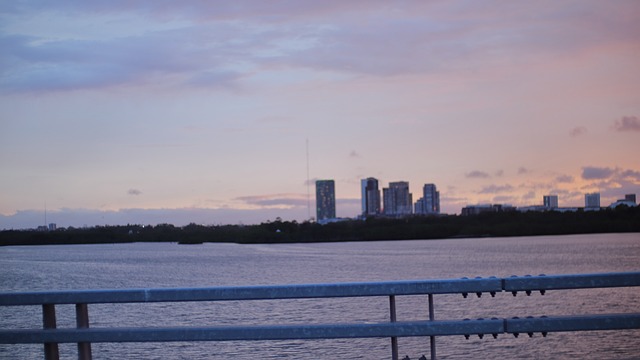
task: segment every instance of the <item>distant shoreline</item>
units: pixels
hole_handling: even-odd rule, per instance
[[[465,216],[453,215],[431,216],[415,216],[403,218],[371,218],[364,220],[349,220],[322,225],[315,223],[277,220],[256,225],[226,225],[208,226],[192,224],[182,227],[165,224],[150,226],[135,225],[99,226],[88,228],[69,228],[52,231],[14,230],[0,231],[0,246],[31,245],[75,244],[131,243],[136,242],[173,242],[183,244],[199,244],[211,242],[222,242],[244,244],[297,243],[394,240],[420,240],[501,237],[611,233],[631,233],[640,232],[640,207],[621,207],[614,209],[605,209],[598,211],[564,213],[554,212],[529,212],[523,213],[512,211]]]
[[[226,225],[208,226],[192,224],[181,227],[165,224],[150,226],[134,225],[100,226],[89,228],[70,228],[51,231],[19,230],[0,231],[0,246],[26,245],[81,244],[98,244],[144,242],[175,242],[183,244],[198,244],[210,242],[223,242],[244,244],[300,243],[393,240],[422,240],[522,236],[586,234],[603,233],[627,233],[640,232],[640,207],[620,207],[598,211],[563,213],[549,211],[520,213],[514,211],[491,213],[469,216],[450,215],[434,216],[416,216],[398,219],[388,218],[370,218],[366,220],[349,220],[322,225],[315,223],[277,220],[256,225]]]

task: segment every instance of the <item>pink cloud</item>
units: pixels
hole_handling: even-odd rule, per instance
[[[574,181],[574,177],[570,175],[559,175],[561,176],[557,176],[555,180],[559,183],[571,183]]]
[[[588,167],[583,167],[582,172],[582,178],[587,180],[606,179],[610,177],[615,173],[615,169],[613,169],[606,167],[596,167],[586,166]]]
[[[510,184],[507,184],[503,185],[490,185],[482,188],[479,192],[479,193],[484,194],[490,194],[508,192],[514,190],[513,186],[509,185]]]
[[[502,2],[498,13],[490,6],[452,2],[411,2],[407,3],[326,1],[318,2],[195,2],[183,3],[119,1],[100,3],[76,1],[51,4],[27,1],[19,6],[7,5],[8,13],[27,14],[47,11],[49,16],[81,16],[86,18],[122,13],[145,20],[149,27],[133,36],[81,40],[74,38],[45,41],[47,36],[0,35],[4,55],[17,61],[7,62],[4,90],[48,91],[78,89],[155,82],[159,79],[173,79],[183,86],[230,86],[240,79],[268,67],[311,68],[343,73],[388,76],[495,67],[503,68],[506,59],[523,59],[531,55],[553,55],[584,51],[614,42],[635,44],[637,39],[632,35],[640,33],[640,22],[631,15],[640,9],[638,2],[617,3],[614,7],[599,1],[585,2],[578,7],[551,2],[542,7],[538,3]],[[186,25],[168,30],[162,26],[167,19],[178,19]]]
[[[246,196],[236,198],[236,200],[239,200],[248,204],[267,208],[272,207],[298,207],[307,206],[307,199],[305,195],[297,194],[274,194],[272,195]]]
[[[476,170],[475,170],[466,174],[466,177],[469,178],[488,178],[491,176],[487,173],[482,171]]]
[[[623,116],[620,120],[616,120],[613,127],[616,131],[623,132],[627,132],[640,131],[640,119],[635,116]]]
[[[583,126],[579,126],[572,129],[570,132],[571,137],[577,137],[583,135],[587,133],[587,128]]]

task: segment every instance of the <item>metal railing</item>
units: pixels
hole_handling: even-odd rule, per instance
[[[78,359],[91,359],[91,343],[106,342],[155,342],[319,339],[387,337],[391,339],[392,359],[398,359],[397,337],[430,336],[431,359],[436,359],[435,336],[463,335],[467,337],[473,335],[526,334],[573,331],[640,329],[640,313],[571,316],[445,320],[435,320],[433,302],[434,294],[478,294],[488,293],[492,296],[499,292],[524,292],[528,295],[535,291],[543,294],[549,290],[557,290],[640,286],[640,272],[619,273],[489,278],[325,284],[191,288],[100,290],[0,293],[0,306],[39,305],[43,310],[43,329],[0,329],[0,344],[44,344],[45,359],[59,359],[58,343],[78,343]],[[384,296],[389,298],[390,321],[382,323],[304,324],[236,326],[111,328],[93,328],[89,327],[88,304],[217,301],[355,297],[368,297]],[[397,321],[395,297],[400,295],[428,295],[429,318],[422,321]],[[77,328],[57,328],[55,307],[59,304],[75,304]]]

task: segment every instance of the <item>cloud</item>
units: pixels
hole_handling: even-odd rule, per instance
[[[272,195],[246,196],[236,198],[235,200],[241,201],[249,205],[257,206],[266,208],[277,207],[291,208],[292,207],[306,207],[308,203],[306,196],[299,194],[274,194]]]
[[[354,158],[359,158],[361,157],[359,153],[354,150],[352,150],[349,155],[349,157]]]
[[[570,175],[560,175],[555,178],[556,182],[561,183],[571,183],[574,181],[574,177]]]
[[[499,170],[495,172],[495,176],[498,177],[502,177],[504,175],[504,171],[503,170]]]
[[[341,1],[299,2],[284,1],[280,2],[249,1],[237,2],[131,2],[125,1],[93,2],[71,1],[50,4],[28,0],[17,5],[3,5],[3,31],[7,34],[0,41],[2,47],[3,89],[9,91],[50,91],[171,82],[182,86],[233,87],[241,79],[273,69],[317,69],[329,72],[359,75],[390,76],[496,66],[502,67],[506,59],[524,59],[531,55],[560,55],[578,50],[595,48],[611,41],[635,44],[638,25],[632,14],[639,10],[634,1],[609,6],[604,2],[589,2],[589,10],[553,3],[543,7],[535,3],[500,2],[500,13],[490,6],[452,2],[420,2],[390,3],[383,1],[355,2]],[[92,23],[89,32],[68,31],[69,23],[75,24],[79,19]],[[18,25],[26,19],[37,25],[40,18],[48,22],[25,29]],[[51,34],[51,28],[67,28],[66,32]],[[411,49],[412,56],[401,56],[407,49]]]
[[[222,88],[228,88],[237,87],[237,82],[242,74],[234,71],[226,71],[204,70],[193,75],[186,83],[200,87],[209,88],[221,87]]]
[[[482,171],[475,170],[470,172],[465,175],[468,178],[488,178],[491,176],[487,173]]]
[[[490,185],[482,188],[479,192],[479,193],[484,194],[490,194],[501,193],[511,191],[514,189],[511,185],[506,184],[504,185]]]
[[[587,128],[583,126],[573,128],[570,132],[570,136],[573,137],[578,137],[587,133]]]
[[[529,170],[528,169],[523,167],[519,167],[517,172],[519,175],[528,174],[529,172]]]
[[[607,179],[611,177],[617,170],[606,167],[592,167],[588,166],[582,168],[582,178],[586,180],[590,180]]]
[[[620,171],[620,177],[624,179],[629,179],[636,182],[640,182],[640,171],[630,170]]]
[[[6,92],[75,90],[146,84],[169,84],[199,87],[233,87],[242,74],[235,69],[231,57],[249,57],[254,45],[246,42],[239,44],[223,37],[233,34],[233,26],[227,25],[204,28],[152,29],[143,34],[98,39],[92,38],[82,39],[68,38],[49,40],[44,35],[40,37],[21,35],[0,35],[0,43],[3,49],[3,58],[13,60],[4,62],[3,79],[0,89]]]
[[[613,126],[613,129],[619,132],[625,132],[640,131],[640,119],[635,116],[623,116],[620,120],[616,120]]]
[[[142,194],[143,193],[140,190],[136,189],[131,188],[133,189],[129,189],[127,193],[129,195],[137,196]]]

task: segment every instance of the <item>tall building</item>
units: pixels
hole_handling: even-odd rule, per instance
[[[369,178],[361,180],[362,211],[362,216],[374,216],[380,214],[381,206],[380,192],[378,182],[376,178],[369,177]]]
[[[326,220],[336,218],[335,191],[335,185],[334,180],[318,180],[316,183],[316,218],[318,222],[322,222]]]
[[[543,205],[545,208],[552,209],[557,209],[558,207],[558,196],[556,195],[546,195],[544,196],[543,197]]]
[[[600,208],[600,193],[589,193],[585,194],[585,208],[592,208],[590,209],[596,208]]]
[[[383,188],[383,199],[384,205],[383,214],[391,216],[397,216],[408,215],[412,213],[413,207],[412,195],[409,191],[409,183],[404,181],[394,182],[389,183],[389,188]]]
[[[435,184],[425,184],[423,187],[423,196],[424,206],[423,210],[425,214],[436,214],[440,213],[440,195],[436,188]]]
[[[435,184],[425,184],[423,187],[423,196],[415,203],[415,207],[414,212],[417,214],[436,214],[440,213],[440,200],[439,193],[436,188]]]

